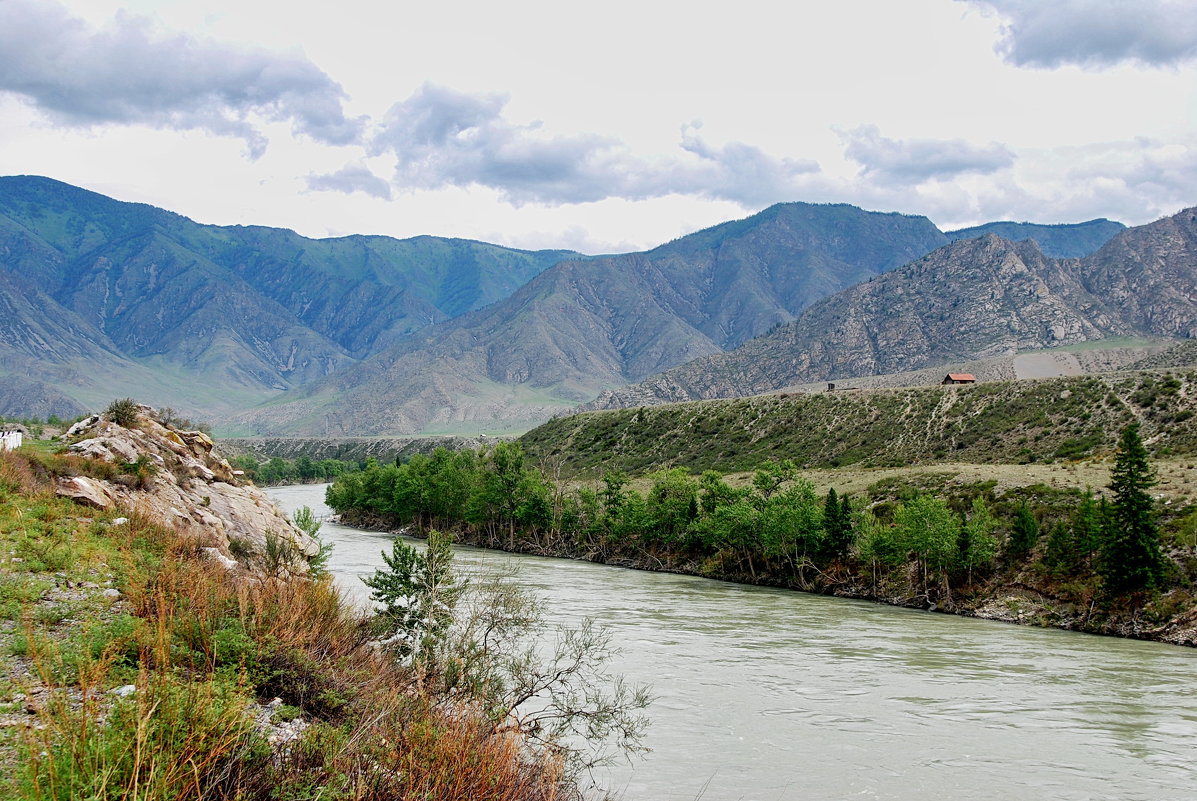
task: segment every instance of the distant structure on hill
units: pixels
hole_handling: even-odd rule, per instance
[[[20,427],[6,427],[0,426],[0,451],[9,450],[14,450],[22,445],[25,430]]]
[[[976,379],[973,374],[965,373],[948,373],[941,383],[943,385],[972,384],[976,383]]]

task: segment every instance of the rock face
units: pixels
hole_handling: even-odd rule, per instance
[[[161,423],[149,407],[142,406],[133,427],[126,427],[96,415],[73,425],[62,437],[69,442],[68,451],[79,456],[112,464],[125,471],[108,481],[82,475],[58,480],[56,492],[100,509],[119,507],[135,510],[217,549],[225,557],[265,552],[268,535],[275,536],[308,558],[319,553],[319,544],[299,529],[256,487],[239,485],[228,462],[212,453],[213,440],[201,431],[182,431]]]

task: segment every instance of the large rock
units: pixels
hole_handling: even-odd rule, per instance
[[[135,510],[219,550],[224,557],[264,554],[268,537],[276,537],[307,557],[316,556],[320,544],[296,527],[263,492],[251,485],[240,486],[229,463],[213,453],[213,440],[201,431],[180,431],[160,422],[151,408],[141,407],[136,425],[130,429],[95,415],[75,425],[63,436],[72,442],[66,447],[70,453],[120,466],[123,472],[110,482],[81,476],[60,480],[57,493],[105,510],[119,506]]]
[[[114,495],[107,487],[104,482],[81,476],[58,479],[54,491],[60,496],[67,497],[84,504],[102,510],[112,509],[115,505]]]

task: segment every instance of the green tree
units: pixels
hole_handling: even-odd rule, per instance
[[[1074,542],[1081,560],[1088,561],[1100,550],[1104,535],[1104,521],[1107,511],[1104,497],[1099,503],[1090,489],[1078,505],[1073,515],[1071,523]]]
[[[322,523],[315,515],[309,506],[304,505],[291,514],[294,524],[310,537],[318,543],[319,550],[316,555],[308,558],[309,575],[318,579],[328,575],[327,564],[334,547],[333,543],[324,541],[319,535]]]
[[[786,482],[794,480],[797,473],[797,468],[793,461],[788,459],[777,462],[769,462],[758,468],[753,477],[753,488],[766,500]]]
[[[1017,561],[1026,557],[1039,539],[1039,529],[1037,523],[1025,501],[1018,507],[1007,545],[1007,554],[1012,561]]]
[[[668,544],[678,543],[684,539],[687,529],[698,514],[698,483],[683,467],[656,473],[651,476],[654,482],[647,499],[647,513],[649,517],[649,538]]]
[[[1077,543],[1075,527],[1066,522],[1061,520],[1054,525],[1048,534],[1044,556],[1044,565],[1054,574],[1058,576],[1074,575],[1080,570],[1082,563],[1082,554]]]
[[[315,479],[318,475],[316,464],[309,456],[303,455],[296,460],[293,468],[298,479],[302,481],[310,481]]]
[[[824,533],[822,552],[827,558],[841,558],[847,555],[853,540],[851,513],[847,495],[839,498],[834,488],[830,488],[825,499],[822,522]]]
[[[399,539],[393,541],[391,554],[381,553],[387,569],[380,569],[362,581],[372,590],[371,599],[384,605],[375,618],[380,634],[392,638],[392,647],[402,656],[424,664],[432,661],[453,620],[455,605],[461,590],[452,573],[452,553],[450,536],[431,529],[428,534],[427,547],[421,552]]]
[[[934,571],[943,572],[952,564],[958,550],[958,536],[960,520],[942,499],[924,495],[918,495],[903,502],[895,509],[894,520],[898,540],[917,555],[922,565],[924,588],[928,585],[929,574]]]
[[[997,550],[997,541],[994,533],[998,523],[991,513],[983,498],[977,496],[973,501],[969,516],[960,530],[958,542],[958,558],[960,566],[967,571],[967,581],[971,584],[974,570],[984,569],[993,563]]]
[[[139,414],[139,408],[137,403],[134,399],[126,397],[112,401],[105,411],[105,415],[113,422],[123,427],[130,428],[136,424]]]
[[[1153,500],[1147,490],[1155,484],[1155,475],[1148,462],[1146,449],[1140,438],[1137,423],[1132,423],[1123,430],[1112,471],[1110,487],[1113,497],[1099,556],[1099,569],[1108,592],[1117,593],[1147,589],[1155,585],[1161,577],[1163,564]]]

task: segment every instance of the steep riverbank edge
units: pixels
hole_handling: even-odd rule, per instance
[[[890,588],[840,563],[825,571],[812,570],[809,582],[801,585],[762,574],[754,575],[741,572],[713,573],[710,562],[678,558],[669,554],[633,556],[622,552],[597,550],[582,552],[567,541],[551,545],[513,538],[491,537],[482,532],[459,527],[450,529],[456,543],[506,552],[583,561],[637,570],[672,573],[748,585],[778,588],[811,594],[875,602],[897,607],[924,610],[1005,623],[1034,626],[1192,647],[1197,647],[1197,605],[1187,590],[1175,590],[1155,596],[1139,595],[1109,601],[1094,597],[1087,606],[1063,599],[1025,576],[1017,575],[949,594],[950,603],[929,603],[925,595],[912,596],[885,591]],[[344,526],[423,538],[425,533],[387,516],[361,510],[346,510],[336,517]]]

